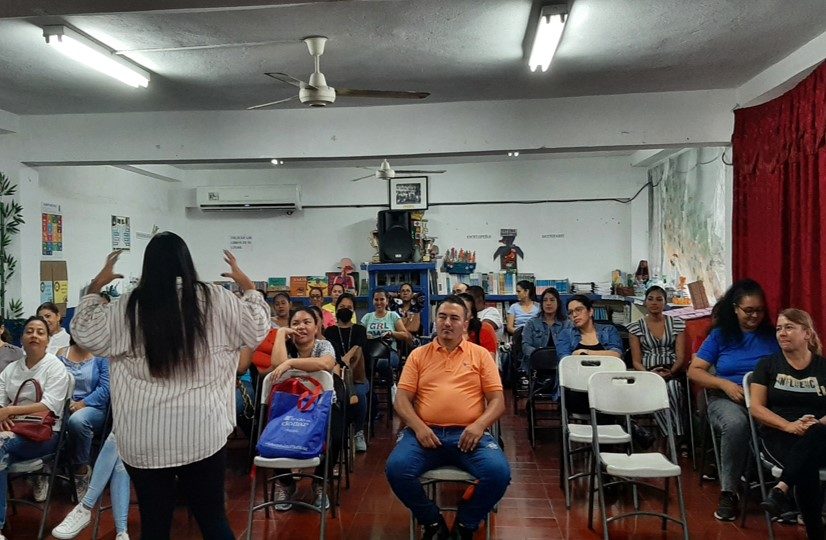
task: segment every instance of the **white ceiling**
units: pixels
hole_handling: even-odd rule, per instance
[[[28,0],[0,4],[0,109],[22,114],[189,110],[231,110],[291,96],[293,88],[264,77],[264,71],[283,71],[305,80],[312,70],[312,60],[299,38],[319,33],[330,37],[321,67],[331,86],[388,90],[431,91],[427,102],[520,99],[736,87],[826,30],[826,0],[575,0],[556,60],[547,74],[530,73],[526,65],[526,36],[538,3],[527,0],[378,0],[287,3],[283,0],[134,0],[128,4],[140,12],[112,13],[115,2],[100,0]],[[132,89],[64,59],[46,46],[39,25],[65,22],[119,50],[282,40],[282,44],[173,52],[134,53],[130,56],[153,72],[149,89]],[[340,97],[335,107],[382,104],[389,102]]]

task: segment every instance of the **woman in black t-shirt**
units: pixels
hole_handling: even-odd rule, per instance
[[[790,488],[794,486],[797,501],[806,527],[808,538],[824,540],[824,527],[821,520],[823,497],[820,489],[819,468],[826,466],[826,360],[821,356],[822,348],[810,316],[800,309],[785,309],[777,316],[776,335],[782,352],[762,359],[753,373],[750,389],[752,416],[761,424],[760,431],[764,455],[784,469],[780,480],[761,504],[762,508],[774,516],[784,513],[790,506],[788,498]]]

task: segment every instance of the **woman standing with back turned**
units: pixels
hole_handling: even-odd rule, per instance
[[[239,268],[232,253],[223,252],[231,271],[222,275],[235,281],[244,292],[241,299],[219,286],[199,281],[187,245],[178,235],[164,231],[152,238],[145,251],[141,279],[136,288],[114,303],[104,306],[98,293],[102,286],[121,276],[113,272],[120,252],[112,252],[79,304],[72,322],[72,333],[78,343],[95,354],[111,358],[111,393],[115,431],[120,453],[136,489],[140,510],[142,539],[161,540],[170,538],[172,516],[176,499],[176,481],[187,500],[204,538],[222,540],[234,538],[226,517],[224,502],[225,443],[235,424],[234,388],[235,374],[241,347],[255,349],[270,329],[269,308],[248,277]]]

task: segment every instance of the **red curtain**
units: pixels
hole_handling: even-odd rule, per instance
[[[736,111],[733,139],[733,276],[735,280],[749,276],[761,283],[766,290],[772,315],[785,307],[798,307],[812,314],[819,332],[826,335],[826,62],[790,91],[766,104]]]

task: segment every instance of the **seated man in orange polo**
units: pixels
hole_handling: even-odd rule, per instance
[[[418,477],[426,471],[449,465],[456,466],[477,478],[479,482],[471,498],[459,506],[456,529],[460,538],[470,538],[503,495],[510,481],[510,469],[506,458],[493,437],[485,431],[504,413],[505,405],[501,382],[496,364],[487,349],[462,339],[470,318],[464,301],[456,296],[449,296],[439,306],[436,313],[436,339],[429,344],[413,350],[407,360],[398,383],[395,410],[406,425],[387,461],[386,474],[394,493],[411,511],[418,522],[424,525],[424,539],[448,539],[451,534],[438,508],[426,495]]]

